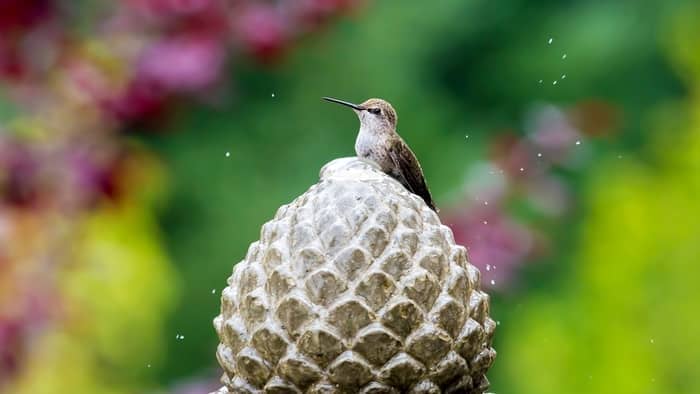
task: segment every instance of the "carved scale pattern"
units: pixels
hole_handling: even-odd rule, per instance
[[[251,245],[244,260],[236,264],[221,297],[221,314],[213,321],[220,340],[216,356],[224,371],[220,393],[400,393],[484,393],[489,384],[485,374],[497,355],[491,344],[496,324],[489,316],[489,296],[480,289],[480,272],[467,261],[465,248],[454,243],[452,232],[424,202],[370,164],[355,158],[336,159],[321,170],[321,181],[291,203],[280,208],[272,220],[263,225],[260,240]]]

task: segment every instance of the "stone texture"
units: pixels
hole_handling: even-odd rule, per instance
[[[485,374],[494,361],[497,352],[490,346],[497,325],[489,316],[489,297],[480,288],[480,272],[468,262],[465,248],[454,243],[452,233],[422,201],[371,164],[355,158],[344,158],[328,163],[321,171],[321,181],[291,203],[279,208],[274,218],[261,227],[260,240],[251,244],[244,260],[237,264],[221,295],[221,314],[213,320],[220,342],[215,355],[223,369],[222,388],[215,393],[482,393],[489,387]]]
[[[401,350],[402,344],[399,338],[386,329],[380,324],[375,323],[359,332],[353,349],[360,354],[367,360],[374,365],[381,366],[387,362],[392,357]]]

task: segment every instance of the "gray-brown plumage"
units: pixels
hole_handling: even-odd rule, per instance
[[[395,110],[387,101],[375,98],[369,99],[361,104],[356,104],[324,96],[325,100],[341,104],[352,108],[359,118],[361,123],[355,146],[356,153],[360,157],[371,160],[377,164],[383,171],[397,180],[409,191],[421,197],[431,209],[438,212],[424,178],[422,169],[415,155],[396,131],[397,117]]]

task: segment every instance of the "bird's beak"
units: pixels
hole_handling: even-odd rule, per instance
[[[354,109],[358,111],[362,111],[366,109],[365,108],[359,105],[355,104],[345,101],[329,97],[323,97],[324,100],[331,102],[337,103]]]

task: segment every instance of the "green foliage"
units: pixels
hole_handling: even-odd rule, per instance
[[[694,372],[700,358],[695,350],[700,346],[697,335],[700,325],[694,314],[699,307],[700,291],[695,282],[700,270],[696,263],[700,252],[697,235],[700,231],[700,208],[695,197],[700,193],[700,179],[697,175],[700,168],[700,124],[695,123],[684,138],[664,147],[676,152],[676,159],[657,169],[651,169],[637,161],[630,160],[621,165],[615,157],[601,163],[589,188],[583,236],[573,258],[575,266],[563,295],[555,297],[531,296],[502,329],[499,375],[504,385],[519,393],[621,393],[650,393],[661,392],[692,393],[700,390],[700,382]]]
[[[659,115],[651,133],[649,161],[639,155],[621,160],[613,156],[597,164],[586,187],[586,202],[581,238],[571,258],[573,265],[562,294],[538,294],[527,297],[502,328],[499,364],[496,369],[496,381],[509,391],[521,393],[694,393],[700,391],[700,380],[697,375],[700,321],[696,316],[700,303],[700,290],[695,281],[700,276],[698,235],[700,231],[700,206],[697,201],[700,189],[700,101],[693,95],[690,108],[675,106]],[[692,35],[676,36],[695,24],[681,24],[674,26],[675,41],[669,49],[681,62],[677,68],[689,71],[688,80],[695,81],[692,91],[697,91],[700,68],[688,49]],[[679,130],[673,117],[687,120]]]

